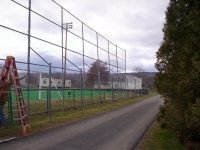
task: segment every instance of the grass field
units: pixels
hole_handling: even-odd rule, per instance
[[[66,98],[75,97],[80,97],[81,95],[81,90],[75,89],[69,89],[62,91],[63,90],[51,90],[51,98],[52,100],[57,99],[55,100],[62,99],[63,95],[63,91],[64,93],[64,97]],[[38,90],[38,89],[36,90],[30,90],[29,95],[29,99],[32,100],[42,100],[47,99],[48,95],[48,90],[46,89]],[[96,96],[100,95],[99,91],[97,90],[83,90],[82,92],[82,96],[87,96],[85,97],[92,96]],[[28,91],[22,89],[22,91],[24,98],[25,101],[28,100]],[[101,91],[101,95],[111,95],[112,91],[108,91],[104,90],[106,91]],[[15,98],[15,93],[13,90],[11,91],[12,101],[15,101],[16,97]],[[116,94],[117,92],[115,91],[114,93]]]
[[[107,103],[114,104],[116,100],[122,100],[126,98],[124,97],[133,98],[137,96],[136,90],[135,93],[132,91],[127,92],[123,91],[116,92],[118,91],[110,91],[102,90],[99,94],[99,90],[86,90],[82,91],[82,98],[81,95],[81,90],[75,89],[68,89],[64,91],[64,101],[61,97],[63,93],[62,90],[52,90],[51,93],[51,99],[48,100],[47,96],[49,91],[45,90],[41,90],[41,98],[39,98],[40,91],[38,90],[30,90],[30,101],[27,101],[28,97],[28,93],[27,90],[22,90],[27,109],[29,110],[29,114],[32,115],[32,114],[45,113],[56,111],[67,110],[79,108],[83,109],[85,107],[89,105],[99,104],[102,103],[106,104]],[[14,102],[16,101],[15,92],[11,90],[11,99],[13,104],[12,107],[13,110],[17,110],[17,106]],[[8,105],[5,105],[4,111],[7,117],[9,114]],[[70,96],[69,94],[70,91]]]

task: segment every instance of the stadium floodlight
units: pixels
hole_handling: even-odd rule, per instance
[[[67,29],[65,30],[72,29],[73,26],[73,22],[69,22],[71,23],[64,23],[63,26],[64,27]]]
[[[65,51],[64,55],[65,53],[64,58],[65,58],[64,61],[64,80],[63,78],[64,82],[63,80],[64,89],[65,87],[65,82],[66,78],[65,80],[66,76],[66,65],[67,51],[67,33],[68,29],[72,29],[73,25],[73,22],[69,22],[71,23],[64,23],[63,25],[66,29],[66,36],[65,47]]]

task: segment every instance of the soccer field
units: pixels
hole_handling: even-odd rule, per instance
[[[46,100],[48,96],[48,90],[44,90],[44,89],[42,90],[30,90],[29,95],[29,99],[32,100]],[[64,98],[70,98],[75,97],[73,98],[80,97],[81,95],[81,90],[77,89],[66,89],[68,90],[64,90]],[[63,91],[61,90],[51,90],[51,99],[54,100],[62,99],[63,93]],[[97,96],[99,95],[99,91],[97,90],[83,90],[82,92],[82,96],[89,96],[87,97],[93,96]],[[25,101],[29,100],[28,99],[28,91],[22,89],[23,96]],[[15,101],[16,99],[15,92],[13,91],[11,91],[11,95],[12,101]],[[101,95],[108,95],[113,93],[110,91],[101,91]]]

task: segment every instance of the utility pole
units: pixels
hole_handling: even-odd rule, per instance
[[[64,87],[65,89],[66,72],[66,65],[67,51],[67,35],[68,29],[72,29],[73,25],[72,21],[71,23],[65,23],[62,25],[66,27],[66,36],[65,47],[64,60],[64,82],[63,80]]]

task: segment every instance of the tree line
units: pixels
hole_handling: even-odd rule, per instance
[[[200,0],[170,0],[169,6],[167,8],[166,13],[166,20],[163,27],[164,37],[159,49],[156,54],[157,60],[155,66],[158,71],[155,78],[155,84],[157,91],[161,94],[165,101],[164,106],[160,106],[160,114],[158,119],[161,123],[161,127],[174,131],[185,144],[189,145],[189,149],[200,149]]]

